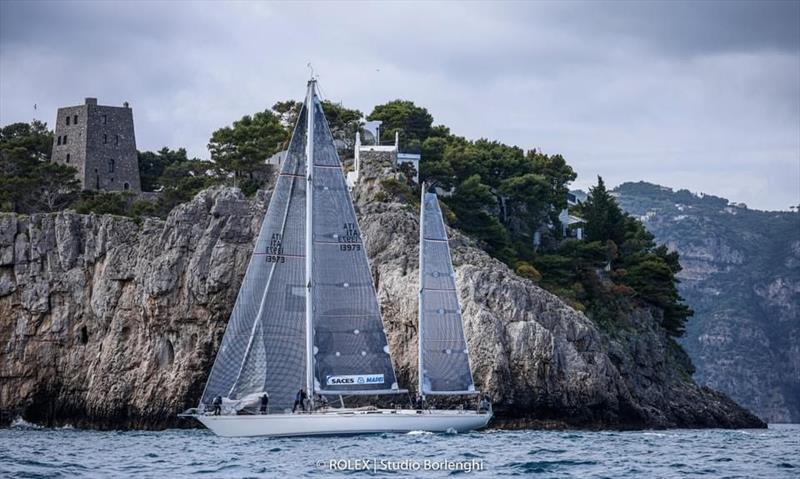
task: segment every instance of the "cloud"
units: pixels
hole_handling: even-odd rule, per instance
[[[578,185],[587,185],[601,173],[609,184],[644,179],[675,187],[718,194],[762,208],[784,208],[800,202],[800,2],[517,2],[499,3],[343,2],[283,3],[261,2],[28,2],[0,1],[0,124],[30,120],[34,114],[51,123],[57,108],[93,95],[106,105],[131,101],[134,111],[139,149],[187,146],[191,154],[207,158],[206,142],[214,129],[287,98],[301,98],[308,73],[306,62],[313,62],[325,96],[368,113],[375,104],[404,97],[427,107],[438,121],[466,137],[490,137],[521,146],[564,154],[580,175]]]

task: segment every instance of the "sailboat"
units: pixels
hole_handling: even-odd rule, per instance
[[[180,415],[195,418],[218,436],[290,436],[422,431],[465,431],[484,427],[491,417],[490,407],[479,410],[460,409],[440,410],[426,408],[421,400],[414,409],[383,409],[371,406],[346,408],[343,397],[408,394],[398,386],[366,254],[354,208],[334,142],[312,79],[308,84],[307,93],[241,287],[199,406]],[[420,243],[419,390],[422,395],[449,394],[475,394],[461,321],[449,249],[437,200],[423,191]],[[253,409],[267,394],[269,406],[265,413]],[[328,398],[338,398],[340,407],[328,407]]]

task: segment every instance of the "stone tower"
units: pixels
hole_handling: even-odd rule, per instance
[[[86,98],[84,105],[60,108],[57,113],[52,160],[59,163],[75,167],[83,189],[140,192],[141,188],[133,121],[132,111],[127,102],[121,107],[97,105],[97,98]]]

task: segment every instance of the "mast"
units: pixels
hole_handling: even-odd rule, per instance
[[[306,203],[305,246],[305,276],[307,284],[305,301],[306,327],[306,390],[310,404],[313,411],[314,383],[313,302],[312,286],[313,245],[312,241],[313,235],[312,227],[313,223],[313,181],[312,174],[314,166],[314,120],[315,112],[314,95],[315,81],[313,77],[308,83],[306,102],[307,114],[306,157]]]
[[[424,400],[423,381],[423,320],[422,316],[423,312],[423,286],[424,282],[423,263],[423,248],[424,230],[425,210],[424,205],[426,189],[424,181],[421,186],[421,209],[419,229],[419,281],[418,304],[418,395]]]

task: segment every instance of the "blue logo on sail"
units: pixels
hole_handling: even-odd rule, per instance
[[[384,374],[369,374],[367,375],[352,375],[330,376],[327,377],[326,384],[330,386],[367,385],[380,384],[384,383]]]

